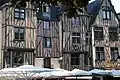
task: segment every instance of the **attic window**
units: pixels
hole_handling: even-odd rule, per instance
[[[111,18],[111,11],[109,10],[103,10],[103,19],[106,20],[110,20]]]

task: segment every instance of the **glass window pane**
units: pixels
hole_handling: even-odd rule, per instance
[[[26,11],[23,9],[19,9],[21,10],[19,11],[24,13]]]
[[[19,29],[18,28],[14,28],[14,32],[17,33],[19,33]]]
[[[75,24],[75,20],[73,16],[72,21],[73,26]]]
[[[25,17],[24,13],[20,13],[20,18],[24,19]]]
[[[19,39],[19,33],[15,33],[15,39]]]
[[[107,11],[107,19],[110,19],[110,11]]]
[[[103,14],[103,19],[106,19],[106,11],[104,9]]]
[[[43,28],[46,29],[50,29],[50,23],[45,21],[44,21],[43,25],[44,23]]]
[[[20,28],[19,31],[19,33],[24,33],[24,28]]]
[[[19,13],[15,12],[15,18],[19,18]]]
[[[50,12],[50,9],[47,5],[46,8],[46,12]]]
[[[19,11],[19,9],[17,8],[15,8],[15,11]]]
[[[47,38],[47,47],[50,47],[51,45],[51,38]]]
[[[77,17],[76,20],[76,25],[79,25],[79,17]]]

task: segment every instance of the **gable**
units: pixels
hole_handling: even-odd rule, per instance
[[[91,14],[92,16],[91,20],[90,21],[90,25],[94,24],[97,25],[104,25],[108,24],[113,26],[117,26],[119,24],[118,17],[112,4],[110,0],[95,0],[94,4],[96,1],[97,3],[98,1],[97,6],[93,7],[95,8],[94,10],[96,9],[96,10],[97,11],[91,11],[95,14]],[[98,4],[99,2],[99,6]],[[97,9],[96,8],[99,8]]]

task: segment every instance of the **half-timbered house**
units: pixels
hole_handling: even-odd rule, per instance
[[[119,24],[119,20],[113,5],[112,6],[111,0],[95,0],[95,1],[89,4],[88,7],[89,12],[91,15],[91,17],[89,25],[91,29],[91,40],[92,54],[93,58],[92,60],[93,64],[93,68],[100,68],[109,69],[116,68],[120,68],[118,65],[119,64],[117,60],[118,57],[120,52],[120,45],[119,30],[120,26]]]
[[[37,24],[36,23],[36,12],[33,6],[28,3],[26,7],[19,7],[16,5],[20,3],[18,3],[14,6],[11,6],[8,2],[0,7],[1,9],[0,25],[1,29],[1,40],[2,38],[1,47],[2,51],[1,56],[1,66],[4,67],[14,67],[19,66],[25,64],[34,64],[34,59],[35,47],[35,43],[36,39],[35,36],[36,36],[35,32],[35,28]]]

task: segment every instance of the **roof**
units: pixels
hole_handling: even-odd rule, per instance
[[[88,4],[87,9],[88,7],[88,12],[91,16],[92,17],[90,21],[89,26],[91,26],[95,20],[98,13],[100,9],[103,2],[103,0],[102,1],[100,0],[96,0],[92,2],[93,3]]]
[[[91,18],[89,26],[91,26],[94,22],[99,11],[100,11],[101,7],[102,4],[104,0],[96,0],[92,2],[93,3],[88,4],[87,9],[88,7],[88,11],[92,18]],[[113,4],[112,6],[111,0],[108,0],[108,2],[109,2],[111,7],[111,11],[115,14],[118,20],[120,21],[115,10]]]
[[[92,2],[93,3],[88,4],[88,11],[90,14],[94,14],[94,15],[99,11],[101,4],[100,5],[100,0],[96,0]]]

